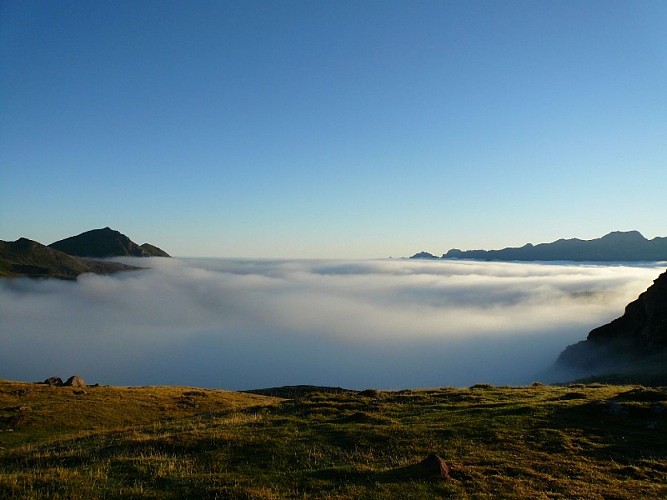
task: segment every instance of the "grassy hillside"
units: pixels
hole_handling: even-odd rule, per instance
[[[0,382],[0,497],[5,498],[313,498],[418,498],[441,497],[466,498],[655,498],[667,496],[667,390],[629,386],[577,385],[566,387],[541,386],[514,388],[482,386],[472,388],[385,392],[326,391],[315,388],[295,388],[279,393],[291,399],[223,391],[173,387],[120,388],[71,388]],[[445,480],[413,466],[433,451],[445,459],[451,467],[451,480]]]

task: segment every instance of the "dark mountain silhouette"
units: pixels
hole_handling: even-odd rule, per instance
[[[438,257],[428,252],[423,251],[416,254],[411,257],[413,259],[438,259]]]
[[[586,340],[567,347],[561,354],[556,363],[558,367],[571,368],[585,374],[624,373],[637,373],[667,375],[667,271],[658,277],[653,284],[634,301],[628,304],[623,315],[609,323],[591,331]]]
[[[37,277],[53,277],[63,279],[74,279],[80,274],[90,272],[100,274],[107,274],[122,271],[135,270],[140,268],[113,262],[104,262],[72,256],[60,251],[46,246],[26,238],[21,238],[14,242],[0,241],[0,277],[16,277],[20,276]]]
[[[465,259],[511,261],[557,261],[561,260],[570,261],[658,261],[667,260],[667,237],[657,237],[651,240],[647,239],[636,230],[626,232],[612,232],[600,238],[591,240],[571,239],[562,239],[549,243],[542,243],[535,245],[529,243],[521,247],[513,247],[496,250],[466,250],[452,249],[442,256],[443,259]],[[428,254],[421,252],[411,258],[428,258]]]
[[[155,256],[170,257],[167,253],[157,247],[146,243],[140,246],[121,233],[108,227],[101,229],[95,229],[50,244],[49,247],[56,249],[71,255],[83,257],[94,257],[99,258],[125,256],[144,257]]]

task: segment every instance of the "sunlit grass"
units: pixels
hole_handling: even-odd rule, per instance
[[[623,386],[592,385],[556,386],[449,388],[394,392],[374,391],[332,393],[304,390],[285,400],[252,394],[173,387],[120,388],[90,388],[75,397],[72,389],[5,382],[0,385],[0,498],[96,498],[107,497],[162,498],[443,498],[657,498],[667,496],[667,391]],[[452,466],[453,481],[412,475],[410,467],[431,452],[439,454]]]

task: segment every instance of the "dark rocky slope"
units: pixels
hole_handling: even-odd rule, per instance
[[[108,227],[101,229],[96,229],[52,243],[48,246],[74,256],[103,258],[124,256],[145,257],[153,256],[170,257],[167,253],[157,247],[146,243],[140,246],[131,240],[125,235]]]
[[[623,315],[609,323],[591,331],[586,340],[567,347],[558,358],[556,366],[575,369],[584,374],[625,373],[667,374],[667,271],[658,277],[653,284],[634,301],[628,304]]]
[[[135,270],[139,268],[114,262],[103,262],[72,256],[58,250],[46,246],[26,238],[21,238],[14,242],[0,241],[0,277],[17,277],[21,276],[36,277],[53,277],[63,279],[74,279],[80,274],[90,272],[100,274],[107,274],[122,271]]]

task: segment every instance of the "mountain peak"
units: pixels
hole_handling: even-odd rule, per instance
[[[439,258],[429,252],[423,251],[419,252],[411,257],[409,258],[414,259],[437,259]]]
[[[49,247],[62,251],[68,254],[83,257],[94,257],[101,258],[108,257],[127,256],[144,257],[156,255],[151,249],[159,250],[159,256],[168,256],[168,254],[151,245],[145,248],[132,241],[129,237],[109,227],[90,230],[75,236],[71,237],[51,243]]]
[[[642,241],[647,241],[645,237],[638,231],[634,230],[629,231],[614,231],[609,233],[600,239],[608,241],[611,240],[627,242]]]
[[[140,246],[118,231],[105,227],[84,232],[78,235],[55,242],[48,246],[24,237],[19,238],[14,242],[0,241],[0,278],[21,276],[38,277],[52,277],[64,279],[74,279],[79,275],[86,272],[101,273],[109,273],[121,271],[139,269],[138,267],[130,266],[115,262],[93,260],[97,258],[124,256],[153,257],[170,257],[167,253],[155,246],[147,243]]]
[[[18,238],[14,243],[17,247],[28,247],[33,246],[37,244],[38,243],[30,239],[23,237]]]
[[[63,279],[74,279],[80,274],[89,272],[102,274],[139,269],[135,267],[115,262],[101,262],[73,256],[26,238],[20,238],[14,242],[0,241],[0,277],[15,277],[24,276],[40,278],[52,277]]]

